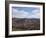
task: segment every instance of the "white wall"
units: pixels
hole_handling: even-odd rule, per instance
[[[46,0],[6,0],[9,1],[30,1],[28,2],[32,1],[33,3],[33,1],[36,2],[44,2]]]
[[[3,38],[5,34],[5,1],[4,0],[0,0],[0,38]]]
[[[6,38],[4,37],[5,35],[5,0],[0,0],[0,38]],[[17,37],[20,38],[46,38],[46,34],[45,36],[34,36],[22,37]],[[27,1],[38,2],[45,2],[45,0],[24,0]],[[21,1],[22,1],[23,0],[21,0]],[[46,14],[45,15],[46,17]],[[46,27],[46,26],[45,25],[45,27]]]

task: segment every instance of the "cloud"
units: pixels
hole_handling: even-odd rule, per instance
[[[23,10],[13,9],[13,17],[20,18],[40,18],[40,10],[36,9],[34,11],[33,9],[31,13],[30,11],[30,13]]]
[[[32,10],[32,13],[40,13],[40,9],[34,9],[36,10]]]
[[[32,11],[33,15],[32,13],[32,19],[33,17],[36,18],[40,18],[40,10],[37,9]]]
[[[40,18],[40,10],[37,9],[33,11],[34,13],[35,18]]]
[[[20,18],[25,18],[28,14],[28,12],[26,12],[23,10],[20,11],[16,9],[13,9],[13,17]]]
[[[40,11],[36,9],[37,10],[32,10],[32,12],[26,17],[29,18],[40,18]]]

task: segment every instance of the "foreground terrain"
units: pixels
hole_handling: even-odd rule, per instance
[[[40,19],[34,19],[36,18],[29,19],[25,18],[21,19],[23,18],[12,18],[12,30],[14,31],[18,31],[29,30],[40,30]]]

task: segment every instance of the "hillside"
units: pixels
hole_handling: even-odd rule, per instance
[[[26,18],[12,18],[12,27],[13,29],[11,30],[15,31],[18,30],[16,31],[21,30],[21,31],[24,30],[40,30],[40,19],[36,19],[34,18],[30,19]]]

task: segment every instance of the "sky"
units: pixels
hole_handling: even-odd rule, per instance
[[[15,18],[13,17],[18,18],[40,18],[40,8],[34,7],[12,7],[12,17]]]

